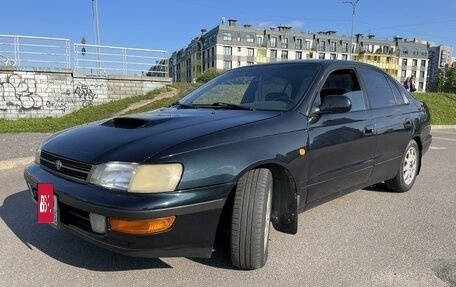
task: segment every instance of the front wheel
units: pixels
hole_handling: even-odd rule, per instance
[[[399,192],[404,192],[409,190],[413,185],[415,181],[418,171],[420,160],[420,158],[418,146],[415,140],[411,140],[408,144],[406,148],[403,156],[401,162],[398,173],[395,178],[392,179],[385,182],[388,189]]]
[[[232,215],[231,234],[231,260],[234,265],[242,269],[257,269],[263,267],[267,261],[268,251],[268,242],[270,226],[270,220],[272,205],[272,192],[273,186],[272,173],[267,169],[262,168],[249,171],[239,179],[236,188]]]

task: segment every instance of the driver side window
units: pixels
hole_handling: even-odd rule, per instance
[[[351,100],[352,106],[350,112],[358,111],[367,109],[366,100],[365,102],[364,94],[360,87],[355,71],[351,69],[343,69],[332,72],[327,78],[314,103],[314,106],[319,106],[324,98],[329,95],[341,95],[345,96]]]

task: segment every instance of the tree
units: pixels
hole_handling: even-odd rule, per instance
[[[218,76],[222,73],[222,72],[215,69],[209,69],[202,74],[196,78],[196,82],[199,83],[205,83]]]

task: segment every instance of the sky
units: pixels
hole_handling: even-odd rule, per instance
[[[236,19],[238,25],[249,24],[257,28],[267,29],[281,25],[292,26],[293,31],[312,32],[335,30],[337,34],[350,36],[352,23],[352,5],[341,0],[284,0],[276,1],[236,0],[224,1],[190,0],[158,1],[152,0],[98,0],[99,33],[101,45],[162,50],[166,50],[171,53],[187,46],[191,40],[199,35],[202,28],[209,30],[220,24],[221,19]],[[449,46],[456,50],[456,0],[435,0],[431,1],[417,0],[358,0],[354,21],[354,34],[374,34],[376,38],[392,40],[396,36],[411,39],[415,38]],[[64,38],[70,39],[72,43],[80,43],[83,36],[89,44],[95,44],[92,4],[92,0],[3,0],[0,19],[0,34]]]

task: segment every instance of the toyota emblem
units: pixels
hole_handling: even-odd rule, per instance
[[[63,165],[61,161],[60,160],[56,160],[55,162],[55,166],[56,170],[61,170],[61,169]]]

